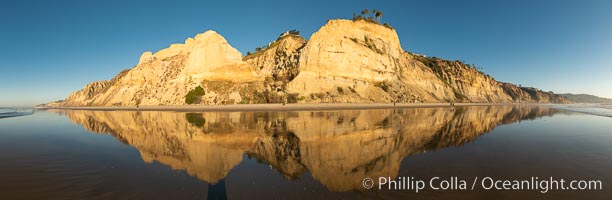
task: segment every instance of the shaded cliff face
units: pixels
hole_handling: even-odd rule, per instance
[[[105,94],[112,85],[118,84],[118,81],[122,79],[131,69],[126,69],[117,74],[114,78],[109,81],[100,81],[91,83],[87,85],[81,90],[74,92],[68,96],[65,100],[58,104],[55,105],[59,106],[90,106],[97,105],[93,102],[98,99],[98,96]]]
[[[259,69],[261,74],[264,78],[263,85],[267,103],[283,102],[288,96],[286,89],[286,85],[298,75],[300,71],[298,64],[300,57],[302,48],[306,45],[306,40],[300,36],[295,34],[285,34],[280,36],[277,40],[271,43],[268,48],[244,57],[243,60]],[[290,103],[296,103],[294,101]]]
[[[270,44],[268,48],[259,52],[256,52],[243,58],[243,60],[258,68],[263,76],[272,78],[276,81],[290,82],[299,72],[298,63],[300,56],[300,52],[306,43],[305,39],[298,35],[292,34],[287,34],[282,36]]]
[[[308,111],[296,112],[205,113],[153,112],[61,110],[54,111],[65,114],[70,120],[90,131],[112,135],[120,141],[136,148],[140,151],[142,159],[146,162],[156,161],[178,170],[184,170],[189,174],[207,182],[214,183],[224,178],[231,170],[240,163],[245,154],[271,166],[288,179],[296,179],[306,172],[332,191],[363,190],[361,183],[364,177],[397,176],[402,160],[411,155],[452,146],[459,146],[469,142],[500,125],[554,114],[556,111],[547,107],[527,106],[480,106],[478,107],[436,108],[420,108],[416,109],[312,112]]]
[[[100,93],[104,92],[110,84],[110,81],[96,81],[98,82],[93,82],[88,84],[81,90],[74,92],[68,96],[66,100],[65,101],[70,103],[77,102],[83,102],[86,104],[90,104],[91,100],[97,95]]]
[[[431,58],[415,55],[414,58],[430,68],[431,68],[434,73],[450,87],[452,88],[458,101],[463,102],[512,102],[513,100],[510,94],[506,93],[502,87],[502,85],[490,76],[483,73],[477,70],[473,67],[458,61],[449,61],[437,58]]]
[[[155,53],[144,52],[135,67],[120,73],[110,81],[95,82],[72,94],[62,103],[49,104],[48,106],[123,106],[146,105],[186,105],[185,95],[198,86],[204,88],[204,95],[198,96],[195,104],[213,105],[230,104],[279,103],[284,102],[295,103],[342,102],[353,103],[378,102],[516,102],[570,103],[566,98],[534,89],[517,87],[511,84],[501,83],[471,66],[460,62],[422,56],[404,52],[395,29],[363,20],[330,20],[307,40],[298,35],[286,33],[270,44],[268,48],[254,53],[243,58],[241,53],[229,45],[225,38],[213,31],[208,31],[186,40],[184,44],[174,44]]]

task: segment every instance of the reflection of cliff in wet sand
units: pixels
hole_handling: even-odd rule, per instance
[[[268,163],[289,179],[297,178],[306,171],[332,191],[346,191],[362,188],[361,181],[364,177],[397,176],[402,158],[424,151],[465,144],[499,125],[553,114],[554,110],[548,107],[492,106],[479,107],[437,108],[426,108],[395,110],[373,110],[324,112],[320,111],[286,112],[214,113],[145,112],[113,111],[57,110],[68,116],[72,121],[81,125],[91,131],[111,134],[121,141],[137,148],[146,162],[158,161],[175,169],[185,170],[191,175],[208,182],[214,183],[224,178],[232,168],[240,163],[244,154]]]

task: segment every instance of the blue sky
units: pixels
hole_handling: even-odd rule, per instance
[[[383,10],[383,20],[395,27],[405,50],[412,52],[475,64],[498,80],[558,92],[587,93],[612,98],[612,1],[527,1],[451,0],[407,1],[378,0],[246,1],[227,0],[219,1],[91,0],[77,0],[35,1],[24,0],[15,2],[0,1],[0,106],[18,106],[31,105],[64,98],[71,92],[79,89],[91,81],[111,79],[120,70],[133,67],[142,52],[159,50],[206,30],[214,30],[220,33],[235,47],[244,53],[273,40],[284,30],[297,29],[307,38],[330,18],[351,18],[353,13],[366,8]]]

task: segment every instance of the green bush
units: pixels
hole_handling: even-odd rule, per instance
[[[197,86],[197,87],[190,91],[188,93],[185,97],[185,103],[189,104],[200,103],[198,102],[202,99],[200,98],[205,95],[205,91],[204,90],[201,86]]]
[[[250,100],[248,97],[243,97],[241,101],[237,103],[240,104],[249,104]]]

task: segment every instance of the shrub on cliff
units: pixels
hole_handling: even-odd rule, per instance
[[[337,90],[339,94],[344,94],[344,89],[341,87],[337,87]]]
[[[389,84],[387,82],[383,81],[382,82],[378,82],[374,84],[375,86],[380,88],[386,92],[389,92]]]
[[[205,95],[205,91],[204,90],[201,86],[197,86],[197,87],[190,91],[188,93],[185,97],[185,103],[190,104],[199,103],[199,100],[200,102],[202,96]]]
[[[287,103],[299,103],[297,102],[301,99],[299,98],[298,97],[299,94],[297,93],[288,93],[286,99],[287,97]]]

